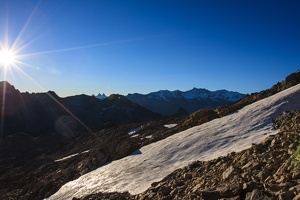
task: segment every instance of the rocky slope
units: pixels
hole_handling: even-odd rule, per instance
[[[247,200],[278,199],[300,199],[300,157],[294,152],[299,144],[300,120],[300,111],[293,112],[285,112],[275,120],[275,128],[280,128],[280,132],[274,136],[270,136],[261,143],[257,144],[253,144],[251,148],[237,153],[233,152],[224,157],[220,157],[213,160],[203,162],[199,161],[192,163],[186,167],[177,170],[170,174],[161,181],[152,184],[148,190],[140,194],[134,196],[127,193],[102,193],[94,194],[81,198],[86,200],[107,199],[205,199],[209,200],[220,199],[225,199],[236,200],[243,199]]]

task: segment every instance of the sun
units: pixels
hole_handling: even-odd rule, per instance
[[[9,67],[13,65],[16,61],[16,56],[14,52],[9,50],[7,50],[3,49],[5,50],[0,50],[0,65],[5,67]]]

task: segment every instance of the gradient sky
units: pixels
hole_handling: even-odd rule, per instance
[[[7,76],[7,80],[21,91],[40,92],[52,90],[61,96],[67,96],[79,94],[117,93],[124,94],[137,92],[143,94],[163,89],[174,90],[188,90],[194,87],[212,90],[225,89],[246,93],[256,92],[265,89],[282,80],[289,74],[300,69],[300,1],[248,0],[217,0],[92,0],[0,0],[0,40],[2,45],[8,42],[10,46],[16,41],[16,47],[26,46],[18,53],[24,55],[20,60],[27,65],[18,65],[28,76],[21,73],[14,67]],[[0,70],[0,77],[3,81],[3,70]]]

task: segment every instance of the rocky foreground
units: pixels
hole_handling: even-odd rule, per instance
[[[100,193],[87,196],[82,199],[86,200],[107,199],[203,199],[212,200],[217,199],[238,200],[243,199],[247,200],[280,199],[286,200],[293,199],[300,199],[300,158],[299,154],[300,122],[300,110],[293,112],[284,112],[281,116],[274,120],[274,128],[281,129],[279,133],[269,137],[259,144],[253,144],[251,148],[237,153],[233,152],[224,157],[220,157],[214,160],[208,161],[197,161],[184,168],[175,171],[159,182],[153,183],[149,189],[142,193],[134,196],[127,193]]]

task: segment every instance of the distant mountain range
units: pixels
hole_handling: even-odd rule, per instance
[[[154,112],[157,112],[166,115],[171,115],[175,113],[180,109],[183,109],[190,113],[191,113],[200,109],[209,109],[214,108],[225,105],[229,103],[234,102],[240,99],[245,95],[240,93],[224,90],[211,91],[204,89],[194,88],[185,92],[177,90],[173,91],[163,90],[158,91],[147,94],[142,94],[136,93],[127,95],[126,98],[133,102],[138,104]],[[99,93],[96,97],[100,99],[104,99],[106,98],[105,94],[101,94]]]

